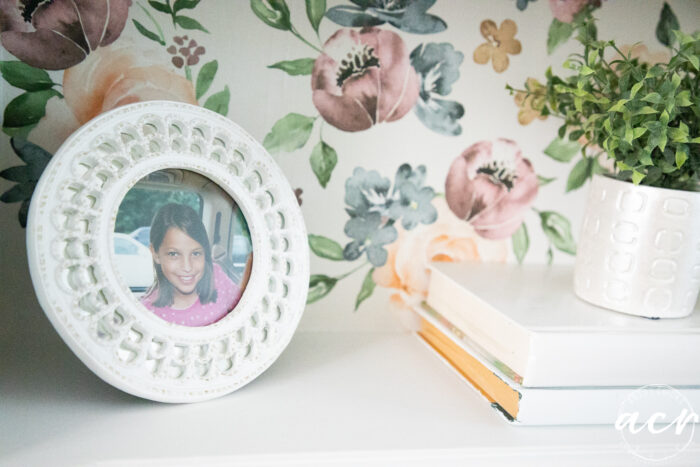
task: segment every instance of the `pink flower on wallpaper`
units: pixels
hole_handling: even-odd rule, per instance
[[[411,230],[405,230],[397,223],[398,239],[386,247],[388,254],[387,263],[373,271],[373,279],[377,285],[392,289],[391,303],[400,310],[418,304],[426,298],[430,274],[428,264],[433,261],[456,262],[505,262],[508,254],[507,242],[503,240],[488,240],[479,236],[473,226],[457,218],[450,210],[443,197],[436,197],[432,202],[438,213],[438,217],[435,223],[426,225],[422,224]]]
[[[3,46],[20,60],[32,66],[51,70],[64,69],[79,63],[97,48],[109,45],[119,37],[126,23],[131,0],[57,0],[41,2],[34,0],[0,0],[0,36]]]
[[[66,137],[80,126],[101,113],[131,103],[153,100],[172,100],[196,105],[195,91],[191,82],[176,72],[168,65],[170,58],[159,50],[153,51],[137,47],[128,41],[121,41],[117,44],[98,49],[80,64],[66,70],[63,75],[63,89],[64,99],[51,99],[47,104],[46,115],[32,132],[32,141],[51,151],[58,147]]]
[[[549,5],[553,15],[559,21],[566,23],[571,23],[573,20],[575,15],[583,9],[588,3],[598,7],[602,4],[600,0],[549,0]]]
[[[451,165],[445,183],[445,190],[447,203],[456,216],[469,222],[480,236],[491,239],[502,239],[510,236],[521,226],[526,210],[530,207],[537,195],[538,189],[538,179],[529,160],[522,157],[521,151],[514,141],[506,139],[498,139],[494,141],[483,141],[475,143],[464,151]]]
[[[365,130],[378,123],[395,121],[403,117],[415,104],[419,91],[419,79],[411,65],[408,51],[401,37],[395,33],[367,26],[359,31],[351,29],[340,29],[326,41],[323,52],[315,61],[312,76],[313,103],[327,122],[343,131],[358,131]]]

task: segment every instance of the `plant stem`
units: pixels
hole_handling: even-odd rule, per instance
[[[189,65],[185,65],[185,71],[186,77],[188,81],[192,82],[192,74],[191,69]]]
[[[290,31],[293,35],[309,46],[313,48],[315,50],[320,53],[324,52],[319,48],[308,41],[298,33],[298,31],[293,27],[295,26],[291,26]]]
[[[369,264],[369,262],[365,261],[365,262],[354,268],[346,273],[336,277],[337,280],[341,280],[357,271],[363,267]]]

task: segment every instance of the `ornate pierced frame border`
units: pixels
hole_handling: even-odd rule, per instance
[[[52,158],[34,193],[28,219],[27,238],[30,272],[40,304],[57,331],[79,358],[103,380],[133,395],[164,402],[194,402],[224,395],[248,383],[270,366],[288,344],[301,317],[305,305],[309,275],[309,257],[307,237],[301,211],[292,190],[280,169],[258,142],[230,120],[203,108],[174,102],[158,101],[125,106],[97,117],[72,135]],[[241,208],[250,228],[254,259],[250,280],[237,307],[219,322],[198,329],[165,322],[139,304],[115,272],[111,243],[118,207],[127,191],[146,174],[166,168],[186,169],[208,177],[228,193]]]

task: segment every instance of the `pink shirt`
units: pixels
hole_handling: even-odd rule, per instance
[[[240,289],[228,276],[218,264],[214,263],[214,280],[217,293],[216,301],[205,304],[201,304],[199,296],[194,304],[185,309],[175,309],[169,306],[163,307],[157,307],[152,304],[157,298],[157,293],[153,293],[141,299],[141,303],[158,316],[166,321],[187,326],[205,326],[216,322],[226,316],[239,301],[242,293]]]

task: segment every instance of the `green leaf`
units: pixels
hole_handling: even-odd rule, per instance
[[[610,112],[622,112],[626,109],[624,105],[629,100],[625,99],[620,99],[615,105],[611,106],[608,110]]]
[[[574,255],[576,252],[576,247],[571,230],[570,222],[565,217],[558,213],[553,211],[541,211],[540,216],[542,229],[552,244],[559,250],[566,253]]]
[[[309,288],[307,299],[307,304],[312,303],[326,296],[333,288],[336,284],[338,279],[324,275],[315,274],[310,277]]]
[[[152,40],[162,45],[166,45],[166,43],[155,33],[151,31],[144,26],[136,20],[132,19],[133,24],[140,33],[147,38]]]
[[[688,55],[689,54],[682,54],[685,56],[695,69],[696,71],[700,71],[700,60],[697,55],[692,54]]]
[[[682,147],[678,147],[675,154],[675,158],[676,166],[679,168],[681,168],[688,158],[688,154],[687,153]]]
[[[547,43],[547,53],[551,55],[556,48],[567,41],[571,36],[573,32],[573,27],[571,24],[562,22],[555,18],[550,25],[548,32]]]
[[[663,100],[662,96],[658,93],[657,92],[653,92],[644,96],[641,100],[647,102],[649,102],[655,104],[661,103]]]
[[[656,36],[659,41],[667,47],[671,47],[675,39],[672,31],[680,29],[680,25],[676,16],[671,9],[668,3],[664,2],[656,28]]]
[[[5,80],[12,86],[28,91],[38,91],[52,88],[54,84],[46,71],[41,69],[32,67],[20,61],[0,61],[0,72]]]
[[[332,172],[336,165],[338,160],[336,151],[322,140],[314,148],[310,157],[311,167],[319,182],[323,188],[326,188],[331,176]]]
[[[316,117],[309,117],[295,113],[290,113],[276,122],[271,130],[264,138],[263,145],[272,155],[281,152],[292,152],[304,146],[308,140],[310,136]]]
[[[566,193],[577,189],[581,187],[590,176],[591,164],[592,158],[584,158],[577,162],[572,170],[569,175],[568,180],[567,178]]]
[[[290,14],[289,9],[284,0],[267,0],[267,4],[264,0],[250,0],[251,8],[256,16],[269,26],[282,30],[290,30],[291,28]]]
[[[643,82],[639,82],[632,86],[630,93],[630,97],[631,99],[635,97],[638,92],[642,87],[644,84]]]
[[[544,153],[555,160],[562,162],[569,162],[577,154],[581,147],[576,141],[567,141],[559,138],[555,138],[544,151]]]
[[[200,30],[204,32],[209,33],[209,31],[196,20],[192,18],[184,16],[176,16],[174,20],[176,24],[184,29],[191,30]]]
[[[204,107],[225,116],[228,114],[230,97],[230,92],[228,86],[225,86],[224,90],[214,94],[209,97],[205,102]]]
[[[549,178],[538,175],[537,174],[538,183],[540,187],[544,186],[556,180],[556,177],[551,177]]]
[[[318,235],[309,234],[308,239],[310,248],[315,255],[319,257],[335,261],[340,261],[344,260],[343,253],[343,247],[332,239]]]
[[[199,99],[208,91],[218,70],[218,60],[214,60],[203,65],[198,74],[196,82],[196,98]]]
[[[318,33],[319,26],[322,19],[326,11],[326,0],[306,0],[306,8],[307,16],[314,30]]]
[[[638,127],[632,130],[633,135],[633,139],[636,139],[642,136],[647,130],[646,128]]]
[[[594,70],[589,67],[586,65],[582,65],[579,70],[579,74],[582,76],[587,76],[594,73]]]
[[[519,264],[522,264],[524,257],[525,257],[530,245],[529,237],[526,225],[524,221],[511,237],[513,251],[516,257]]]
[[[27,182],[32,180],[37,181],[32,176],[32,172],[30,168],[25,165],[20,166],[16,166],[8,168],[0,172],[0,178],[19,183]]]
[[[361,287],[360,291],[357,296],[354,310],[357,311],[361,303],[371,296],[376,286],[372,276],[375,268],[371,268],[366,274]]]
[[[282,61],[268,66],[268,68],[279,69],[293,76],[302,75],[311,75],[315,60],[311,58],[304,58],[288,61]]]
[[[632,115],[641,115],[654,114],[660,112],[649,106],[645,106],[641,108],[636,110],[637,111],[632,112]]]
[[[684,107],[692,105],[692,101],[690,99],[690,92],[689,90],[685,90],[680,92],[675,96],[675,103],[677,107]]]
[[[148,0],[148,4],[154,9],[156,10],[167,14],[171,14],[171,11],[169,6],[165,3],[153,0]]]
[[[36,185],[36,181],[27,182],[15,185],[0,196],[0,202],[6,203],[10,203],[21,202],[30,199],[33,193],[34,189]]]
[[[174,13],[175,12],[177,12],[183,9],[194,9],[200,2],[200,0],[176,0],[173,6]]]
[[[3,131],[21,128],[36,124],[45,114],[45,108],[48,100],[54,97],[61,97],[60,93],[53,89],[46,89],[46,90],[26,92],[13,99],[5,108],[3,120]]]
[[[634,170],[632,174],[632,180],[634,184],[634,185],[638,185],[645,177],[645,175],[635,170]]]

